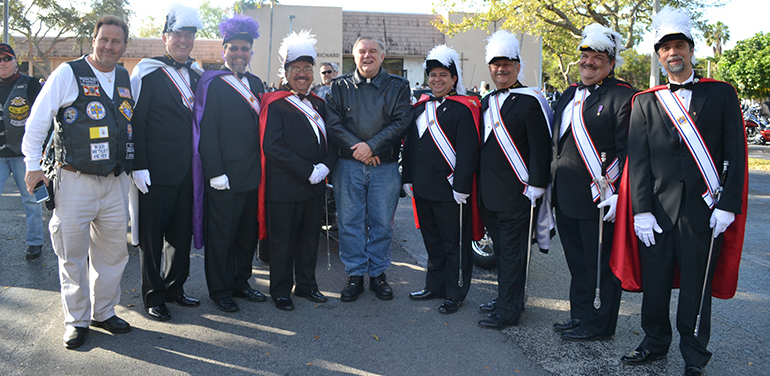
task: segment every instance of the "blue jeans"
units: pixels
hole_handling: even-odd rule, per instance
[[[28,193],[25,178],[26,168],[22,157],[0,157],[0,192],[2,191],[9,176],[12,174],[20,193],[25,210],[27,225],[27,233],[26,242],[28,246],[42,246],[44,241],[44,231],[42,219],[42,206],[36,202],[33,195]]]
[[[401,180],[397,163],[386,163],[373,167],[354,160],[338,159],[333,176],[333,181],[337,206],[340,243],[340,257],[345,266],[346,275],[361,276],[368,274],[374,277],[379,276],[390,266],[391,260],[390,248],[392,240],[394,217],[400,193]]]

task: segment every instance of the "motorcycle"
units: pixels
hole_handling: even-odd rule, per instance
[[[743,105],[742,108],[746,132],[747,142],[748,144],[757,145],[764,145],[770,141],[770,121],[761,116],[759,105],[750,105],[752,106]]]

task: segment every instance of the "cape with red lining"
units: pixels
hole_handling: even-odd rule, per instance
[[[633,225],[634,221],[629,188],[628,165],[626,161],[619,189],[613,247],[610,260],[610,266],[613,272],[621,281],[622,288],[627,291],[638,292],[643,291],[641,275],[641,267],[639,259],[638,239],[635,234]],[[734,296],[737,288],[738,275],[746,222],[748,187],[748,167],[746,159],[743,166],[745,175],[742,197],[741,214],[736,214],[734,222],[724,231],[722,244],[712,284],[712,296],[723,299],[729,299]],[[667,89],[667,85],[660,85],[636,94],[635,93],[632,103],[637,95]],[[679,287],[679,274],[677,266],[675,271],[674,288]],[[698,84],[704,83],[723,82],[706,78],[700,78]]]
[[[260,158],[263,179],[260,182],[258,189],[258,217],[259,239],[266,239],[267,234],[266,223],[265,191],[266,187],[264,178],[266,161],[263,149],[264,148],[260,147]],[[272,102],[294,95],[291,91],[285,90],[276,90],[278,91],[264,93],[262,96],[261,106],[262,110],[260,114],[259,123],[259,129],[260,145],[263,145],[264,136],[269,107]],[[320,99],[316,94],[311,92],[307,96],[314,96]]]
[[[472,180],[472,186],[470,198],[472,226],[472,240],[479,240],[483,238],[485,234],[484,227],[478,206],[477,193],[477,181],[474,172]],[[445,99],[457,102],[467,107],[472,113],[479,140],[481,140],[480,115],[480,111],[481,105],[477,98],[472,96],[455,95],[445,96]],[[414,108],[428,101],[431,97],[424,93],[419,100],[413,106]],[[413,212],[416,228],[420,228],[413,196],[412,198]]]

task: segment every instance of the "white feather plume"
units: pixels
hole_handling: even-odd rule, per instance
[[[172,24],[168,25],[168,29],[172,31],[178,31],[185,27],[194,27],[199,30],[203,28],[203,25],[200,19],[196,8],[183,5],[178,2],[173,2],[169,6],[166,18],[173,19]]]
[[[588,48],[600,52],[606,52],[615,58],[615,68],[619,67],[623,62],[620,52],[625,49],[621,43],[621,37],[619,33],[598,23],[594,23],[585,27],[582,33],[582,40],[578,49]]]
[[[445,44],[441,44],[436,46],[429,52],[423,65],[423,69],[427,70],[427,60],[435,60],[442,64],[443,66],[448,68],[450,65],[454,64],[457,72],[457,77],[456,90],[459,95],[466,95],[466,90],[462,82],[462,70],[460,66],[460,56],[456,51]]]
[[[285,82],[285,73],[284,66],[288,63],[292,62],[303,56],[307,56],[312,58],[313,62],[315,62],[317,57],[316,46],[317,40],[315,35],[311,35],[309,30],[301,30],[299,33],[293,32],[287,35],[283,40],[278,50],[281,67],[279,70],[279,75]]]
[[[691,40],[694,40],[691,30],[691,17],[682,9],[675,9],[669,6],[666,6],[658,12],[653,21],[652,26],[654,37],[654,43],[657,44],[666,35],[681,33]]]
[[[525,66],[520,55],[520,44],[518,38],[513,34],[505,30],[498,30],[488,38],[485,53],[485,59],[488,64],[496,57],[502,57],[510,59],[518,59],[521,65],[518,77],[519,82],[524,80],[523,72]]]

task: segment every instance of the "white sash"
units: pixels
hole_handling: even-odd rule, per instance
[[[493,126],[493,132],[497,141],[519,181],[525,186],[524,193],[527,193],[529,187],[528,182],[528,170],[502,119],[500,111],[500,104],[498,99],[498,95],[490,96],[488,109],[490,113]]]
[[[548,125],[549,135],[552,136],[551,131],[552,133],[551,125],[553,117],[553,112],[544,94],[538,88],[532,87],[519,87],[521,88],[510,89],[508,93],[514,93],[531,96],[537,99],[545,118]]]
[[[443,131],[438,122],[436,114],[437,106],[436,101],[427,101],[425,108],[425,113],[427,117],[428,125],[428,130],[435,144],[452,171],[447,177],[447,179],[452,186],[453,184],[454,173],[456,162],[456,152]]]
[[[194,98],[194,94],[190,86],[186,80],[182,76],[178,70],[172,67],[168,66],[163,66],[163,70],[171,81],[175,86],[182,96],[183,102],[188,109],[193,110]]]
[[[571,108],[572,114],[572,133],[575,140],[578,151],[592,179],[591,185],[592,199],[595,202],[601,198],[602,193],[599,186],[595,181],[601,177],[602,163],[598,153],[584,122],[583,113],[583,109],[587,95],[588,90],[582,90],[582,96],[575,95],[573,99]],[[606,179],[613,184],[620,174],[618,157],[610,163],[606,171]],[[613,194],[616,190],[612,184],[607,184],[610,190]]]
[[[656,90],[655,94],[678,132],[683,141],[687,146],[695,161],[707,186],[708,190],[701,195],[709,208],[713,208],[715,204],[714,195],[717,189],[721,185],[720,179],[712,158],[699,132],[692,119],[678,97],[669,90]]]
[[[325,142],[326,140],[326,136],[325,123],[322,117],[315,110],[306,99],[301,101],[297,95],[292,95],[285,98],[286,100],[304,114],[307,118],[309,123],[315,125],[314,129],[320,146],[321,141],[319,137],[323,136]]]
[[[245,85],[236,75],[232,74],[226,74],[219,77],[224,81],[236,90],[251,106],[258,115],[260,114],[260,104],[257,98]]]

